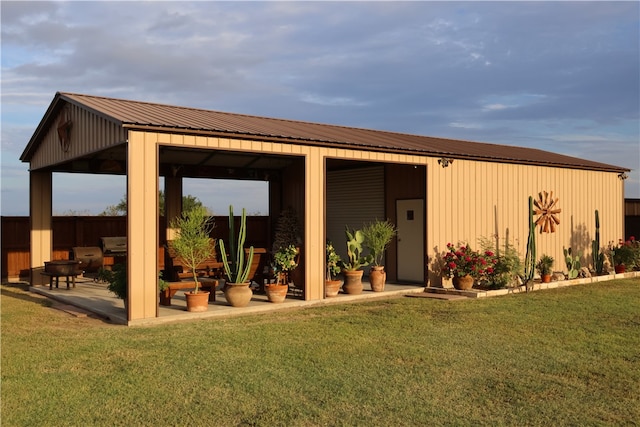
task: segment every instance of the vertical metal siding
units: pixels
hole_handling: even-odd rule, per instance
[[[591,242],[595,234],[595,209],[599,210],[601,222],[601,246],[622,237],[624,225],[622,182],[615,173],[520,165],[457,160],[447,168],[435,166],[428,168],[428,247],[444,251],[448,242],[465,241],[477,248],[479,237],[493,238],[497,233],[502,240],[508,233],[510,240],[524,257],[528,230],[528,196],[536,197],[539,191],[554,191],[554,196],[559,198],[560,217],[561,223],[555,233],[536,233],[538,255],[547,254],[555,258],[554,271],[566,270],[563,259],[562,248],[572,246],[583,254],[583,264],[590,264]]]
[[[33,156],[29,166],[34,170],[68,161],[103,149],[120,143],[126,140],[126,131],[118,125],[108,121],[84,109],[68,104],[62,110],[48,130],[42,142]],[[60,144],[57,131],[58,124],[62,116],[72,121],[72,126],[69,150],[65,153]]]

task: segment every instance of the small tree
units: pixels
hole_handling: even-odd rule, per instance
[[[127,200],[125,194],[117,205],[109,205],[104,211],[99,214],[99,216],[122,216],[127,214]],[[189,211],[194,208],[203,206],[202,202],[195,196],[189,195],[182,196],[182,207],[183,211]],[[159,211],[161,216],[165,214],[165,196],[163,191],[159,191]]]
[[[175,218],[171,223],[171,227],[177,229],[177,237],[173,240],[172,245],[176,253],[182,260],[185,265],[192,271],[195,284],[195,289],[194,293],[198,293],[199,288],[199,284],[196,270],[198,265],[213,255],[215,244],[215,240],[209,237],[214,225],[207,213],[206,207],[198,206],[188,211],[184,211],[181,217]]]
[[[368,247],[373,258],[372,265],[379,266],[382,264],[382,260],[385,251],[396,233],[395,226],[390,222],[377,220],[365,225],[362,230],[364,237],[364,245]]]

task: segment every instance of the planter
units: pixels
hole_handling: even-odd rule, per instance
[[[343,286],[343,291],[347,294],[355,295],[363,293],[363,286],[362,282],[363,270],[344,270],[343,273],[345,278]]]
[[[386,273],[384,270],[384,266],[372,266],[369,275],[369,280],[371,287],[372,291],[376,292],[380,292],[384,291],[386,280]]]
[[[325,297],[335,297],[338,295],[340,288],[342,285],[342,281],[340,280],[325,280]]]
[[[169,289],[165,289],[165,290],[159,292],[159,295],[160,305],[165,306],[170,306],[171,304],[171,297]]]
[[[542,283],[550,283],[551,281],[551,274],[543,274],[542,276],[541,274],[541,279]]]
[[[615,265],[614,268],[616,274],[620,274],[625,273],[626,269],[626,266],[623,264],[618,264],[620,265]]]
[[[209,292],[201,291],[197,293],[191,292],[185,292],[185,296],[187,305],[187,311],[192,312],[204,312],[208,310]]]
[[[467,276],[457,277],[459,276],[454,276],[452,280],[454,288],[458,290],[468,290],[472,288],[474,283],[474,278],[469,275],[465,275]]]
[[[265,291],[269,301],[273,303],[282,303],[285,299],[287,295],[288,289],[288,285],[268,284],[270,285],[265,285]]]
[[[224,294],[227,301],[232,307],[246,307],[251,300],[253,293],[249,286],[249,282],[245,283],[228,283],[228,281],[225,285]]]

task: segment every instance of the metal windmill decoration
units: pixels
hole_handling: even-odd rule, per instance
[[[545,191],[539,193],[537,198],[534,202],[535,208],[534,213],[539,216],[535,222],[535,226],[540,226],[540,233],[552,233],[556,231],[556,226],[560,224],[559,216],[557,215],[562,211],[557,206],[559,198],[553,198],[553,192],[549,193]]]

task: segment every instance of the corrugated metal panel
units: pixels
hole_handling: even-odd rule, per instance
[[[447,168],[431,167],[427,170],[428,202],[428,248],[434,251],[431,256],[444,251],[448,242],[464,241],[478,248],[478,237],[494,238],[496,234],[503,240],[508,234],[511,244],[515,245],[524,258],[528,231],[528,196],[535,196],[541,191],[552,191],[559,200],[558,206],[562,209],[559,227],[555,233],[536,234],[538,255],[547,254],[555,258],[554,270],[566,270],[562,251],[563,247],[571,247],[583,254],[583,263],[590,263],[591,243],[595,235],[595,209],[599,210],[601,226],[601,246],[606,246],[609,241],[617,241],[624,233],[624,216],[622,200],[623,182],[615,173],[580,171],[547,167],[465,161],[457,161]]]
[[[326,198],[327,238],[332,242],[341,256],[346,258],[345,225],[353,229],[361,229],[365,223],[385,218],[384,204],[384,166],[361,168],[327,172]]]
[[[640,216],[640,199],[625,199],[625,215],[630,216]]]
[[[39,143],[40,135],[47,127],[47,122],[60,101],[67,101],[90,111],[118,125],[138,129],[154,129],[178,132],[200,132],[220,136],[227,135],[232,138],[277,140],[309,145],[340,146],[376,151],[421,153],[426,155],[488,160],[506,162],[549,165],[582,169],[624,171],[628,169],[535,149],[455,140],[373,130],[252,116],[134,101],[66,93],[58,94],[21,157],[25,161],[29,161]]]
[[[31,158],[31,169],[36,169],[68,161],[85,155],[89,153],[93,153],[126,141],[127,130],[79,106],[67,103],[62,109],[56,111],[51,120],[51,124],[43,138],[42,142]],[[65,121],[71,122],[71,128],[69,141],[66,151],[61,142],[58,133],[58,126]]]

